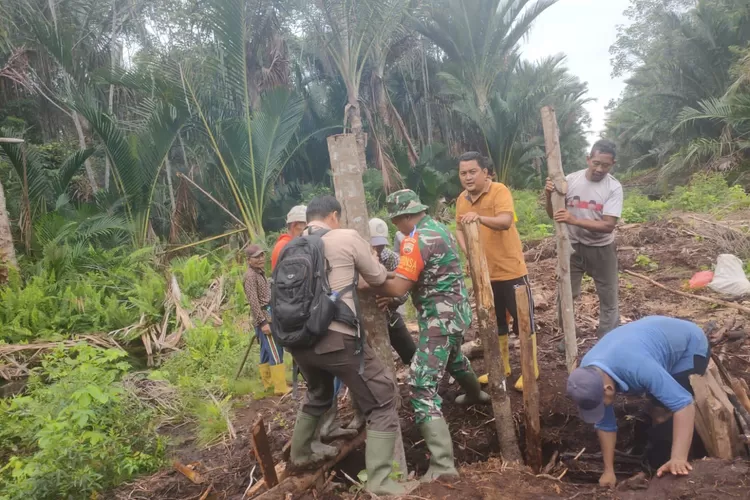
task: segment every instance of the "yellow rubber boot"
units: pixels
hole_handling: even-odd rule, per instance
[[[503,365],[504,369],[505,377],[510,377],[511,373],[511,369],[509,361],[509,345],[508,334],[499,336],[499,343],[501,358]],[[488,384],[488,374],[485,374],[477,378],[480,384]]]
[[[265,390],[268,391],[272,386],[270,366],[268,363],[258,364],[259,373]]]
[[[278,396],[282,396],[286,394],[290,391],[286,381],[285,365],[282,363],[276,365],[270,366],[271,380],[273,384],[274,394]]]
[[[537,356],[537,343],[536,334],[531,334],[532,348],[533,362],[535,377],[537,380],[539,377],[539,372]],[[518,392],[523,392],[523,377],[521,376],[517,381],[514,387]]]

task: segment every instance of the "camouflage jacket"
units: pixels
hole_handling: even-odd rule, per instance
[[[455,239],[445,226],[426,215],[417,223],[413,232],[402,242],[400,260],[396,274],[417,283],[412,291],[412,299],[419,315],[420,330],[431,335],[451,335],[463,333],[471,323],[472,313],[464,280],[464,275],[459,256]]]

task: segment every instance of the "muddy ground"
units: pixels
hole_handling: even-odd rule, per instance
[[[615,492],[600,489],[596,483],[601,472],[598,444],[594,430],[580,421],[565,394],[566,373],[563,356],[556,348],[562,337],[555,320],[555,260],[554,239],[548,239],[530,247],[526,254],[535,300],[541,375],[539,385],[544,458],[549,474],[539,478],[523,467],[509,466],[500,460],[491,407],[477,406],[467,409],[452,404],[458,388],[446,378],[441,385],[445,414],[453,433],[455,454],[462,476],[460,480],[423,485],[407,498],[521,499],[568,498],[604,498],[703,499],[750,498],[750,470],[747,462],[727,462],[699,459],[703,454],[699,444],[694,448],[694,470],[688,478],[648,480],[653,470],[648,463],[645,444],[648,425],[641,398],[618,398],[616,409],[619,424],[617,470],[621,484]],[[169,430],[173,443],[171,454],[180,463],[193,466],[204,478],[203,484],[194,484],[172,468],[120,488],[104,497],[122,499],[239,499],[250,485],[261,477],[252,452],[250,428],[257,417],[263,415],[276,461],[282,460],[282,449],[290,437],[297,405],[291,397],[239,402],[233,423],[238,437],[206,449],[198,449],[192,441],[189,427]],[[710,268],[719,253],[739,252],[747,243],[711,221],[702,221],[687,215],[656,223],[621,226],[618,230],[618,252],[621,271],[629,268],[674,289],[683,291],[694,272]],[[654,314],[686,318],[702,325],[715,322],[714,350],[732,374],[750,382],[750,337],[741,333],[750,330],[750,319],[739,312],[672,294],[622,272],[620,284],[620,312],[623,323]],[[363,449],[350,454],[323,491],[308,493],[305,498],[363,498],[350,481],[364,466]],[[594,344],[599,306],[593,283],[586,279],[575,312],[581,356]],[[421,476],[430,460],[408,403],[400,410],[404,443],[410,470]],[[511,351],[512,384],[519,375],[518,345],[514,338]],[[521,421],[522,399],[513,390],[510,395],[517,427]],[[399,366],[399,385],[404,399],[409,389],[404,385],[405,367]],[[472,360],[477,373],[483,372],[482,359]],[[714,296],[708,289],[694,292],[709,297]],[[748,217],[735,216],[738,225]],[[342,407],[342,417],[346,419],[347,409]]]

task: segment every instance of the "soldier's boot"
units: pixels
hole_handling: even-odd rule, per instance
[[[271,380],[273,384],[274,394],[277,396],[282,396],[288,393],[291,389],[287,386],[286,377],[285,366],[283,363],[279,363],[270,367]]]
[[[505,376],[506,378],[510,377],[511,373],[511,369],[509,359],[509,341],[508,339],[509,335],[502,335],[497,338],[499,338],[499,342],[501,358],[503,364]],[[480,384],[488,384],[488,374],[484,374],[478,378]]]
[[[319,436],[321,440],[333,440],[342,437],[355,437],[358,433],[358,429],[341,428],[340,422],[337,418],[338,412],[338,406],[335,398],[331,407],[321,418],[319,429]]]
[[[350,393],[350,398],[351,408],[353,412],[353,417],[349,424],[344,428],[347,429],[354,430],[358,431],[364,427],[366,420],[364,415],[355,400]]]
[[[395,481],[390,476],[392,472],[394,446],[398,434],[394,432],[381,432],[368,429],[367,433],[365,454],[367,477],[365,488],[369,493],[376,495],[406,495],[420,484],[416,481],[409,481],[401,483]]]
[[[297,415],[291,443],[290,460],[294,467],[301,468],[312,466],[327,459],[335,457],[338,453],[337,448],[323,444],[316,437],[316,433],[320,419],[300,411]]]
[[[532,348],[533,364],[534,368],[535,378],[538,379],[540,374],[539,372],[537,356],[537,338],[535,333],[531,335],[532,344]],[[514,387],[517,391],[523,392],[523,377],[521,376],[517,381]]]
[[[442,476],[458,477],[459,475],[455,467],[452,441],[447,423],[443,418],[438,418],[420,425],[420,430],[430,452],[430,464],[428,469],[424,476],[419,480],[422,482],[430,482],[435,480]]]
[[[460,405],[484,404],[491,402],[490,397],[486,392],[482,391],[479,381],[473,371],[467,371],[456,377],[456,380],[466,393],[461,395],[456,398],[455,402]]]
[[[269,363],[263,363],[258,365],[260,377],[265,391],[268,391],[272,387],[270,367]]]

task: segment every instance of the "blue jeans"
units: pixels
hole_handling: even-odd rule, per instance
[[[268,364],[272,366],[279,364],[283,364],[283,347],[277,344],[271,335],[264,334],[261,329],[256,327],[256,332],[260,345],[260,364]]]

